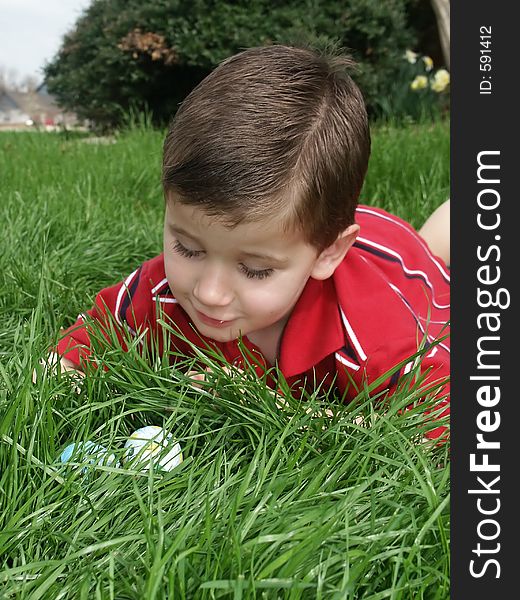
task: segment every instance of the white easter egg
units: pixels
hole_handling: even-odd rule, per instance
[[[170,433],[166,432],[163,428],[156,426],[145,426],[132,433],[125,444],[125,448],[124,459],[125,463],[136,463],[142,467],[142,473],[147,471],[152,460],[154,469],[166,471],[170,471],[180,464],[183,460],[181,448]]]

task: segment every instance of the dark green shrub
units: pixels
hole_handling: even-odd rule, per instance
[[[378,116],[394,110],[389,96],[400,70],[405,49],[414,47],[416,38],[408,23],[409,11],[419,0],[290,0],[283,2],[268,0],[155,0],[149,3],[138,0],[94,0],[64,39],[61,49],[45,69],[49,89],[64,107],[106,128],[120,125],[130,109],[150,111],[154,124],[165,125],[185,95],[220,61],[246,47],[271,43],[310,43],[317,46],[340,46],[351,52],[360,65],[353,75],[363,89],[371,115]]]

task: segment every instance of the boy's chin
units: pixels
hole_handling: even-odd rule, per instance
[[[214,340],[218,342],[223,343],[229,342],[237,339],[238,335],[231,334],[227,335],[223,334],[215,334],[207,336]]]
[[[206,337],[213,339],[215,341],[222,343],[229,342],[237,339],[240,335],[240,331],[238,331],[232,326],[220,329],[209,327],[201,324],[198,328],[200,333],[202,333]]]

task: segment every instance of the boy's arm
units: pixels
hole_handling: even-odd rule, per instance
[[[60,357],[59,359],[60,369],[62,372],[76,372],[76,370],[79,374],[83,374],[84,373],[80,370],[78,365],[74,364],[73,362],[68,359],[64,357]]]
[[[411,371],[418,367],[419,372],[424,378],[421,384],[421,390],[425,396],[431,391],[438,399],[435,408],[435,419],[441,418],[449,414],[450,395],[450,364],[449,353],[443,342],[433,345],[419,357],[415,359],[409,359],[417,351],[408,339],[404,338],[389,343],[370,356],[364,365],[357,369],[350,369],[336,357],[337,381],[341,393],[346,393],[346,401],[353,399],[365,386],[377,381],[383,374],[388,373],[386,378],[371,390],[371,395],[386,398],[396,392],[403,378]],[[430,439],[443,438],[447,429],[444,425],[430,429],[425,436]],[[402,366],[397,370],[393,367],[401,362]]]
[[[79,382],[84,376],[84,372],[79,367],[69,360],[63,357],[60,357],[56,352],[51,351],[46,358],[39,361],[42,368],[50,373],[59,370],[60,373],[65,373],[71,376],[71,379],[77,384],[73,387],[78,394],[82,391]],[[38,373],[36,367],[32,374],[32,380],[35,385],[38,380]]]
[[[151,298],[149,283],[143,275],[141,266],[122,282],[101,290],[96,297],[94,305],[90,310],[79,316],[74,324],[62,331],[57,346],[54,350],[59,357],[62,370],[68,371],[73,369],[82,370],[82,366],[89,361],[92,351],[92,338],[98,330],[102,333],[108,344],[112,343],[110,332],[114,332],[121,347],[126,350],[125,336],[127,339],[129,333],[133,335],[141,328],[150,310]],[[93,330],[92,321],[101,326]]]
[[[423,356],[418,359],[418,364],[420,375],[425,377],[421,384],[421,389],[425,396],[429,393],[433,394],[435,398],[435,403],[433,409],[435,412],[434,419],[440,419],[450,414],[450,364],[449,357],[443,349],[433,345],[433,348]],[[437,439],[442,442],[449,435],[449,431],[445,425],[434,427],[424,434],[427,439]],[[414,368],[414,364],[410,361],[408,369]],[[397,381],[391,391],[395,390],[398,384]]]
[[[450,266],[450,199],[448,199],[435,210],[429,217],[418,232],[421,237],[425,240],[433,254],[443,259],[446,265]]]

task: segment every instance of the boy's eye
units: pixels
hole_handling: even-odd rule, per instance
[[[252,269],[241,263],[240,265],[240,269],[247,278],[260,280],[269,277],[273,273],[274,269],[270,268],[262,269]],[[173,250],[182,256],[188,258],[194,258],[199,256],[205,252],[199,250],[195,251],[187,248],[177,240],[173,244]]]
[[[240,268],[247,278],[264,279],[268,277],[273,273],[274,269],[270,268],[258,270],[250,268],[241,263]]]
[[[187,258],[191,258],[199,256],[202,252],[203,251],[194,251],[187,248],[178,241],[176,241],[173,246],[173,250],[183,256]]]

